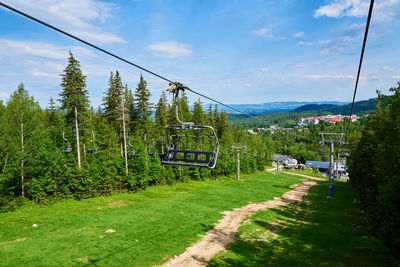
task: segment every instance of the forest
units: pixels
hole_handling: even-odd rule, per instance
[[[272,140],[257,135],[247,136],[243,130],[234,130],[228,125],[226,111],[218,112],[217,108],[210,105],[208,110],[203,110],[200,100],[196,101],[191,109],[185,93],[175,102],[169,103],[164,91],[157,104],[150,103],[150,93],[145,80],[141,75],[136,88],[133,92],[123,81],[118,71],[111,72],[108,85],[105,89],[102,106],[95,108],[90,105],[85,75],[81,71],[79,61],[70,53],[65,69],[60,75],[60,85],[59,100],[50,99],[47,108],[42,108],[21,82],[6,103],[0,102],[0,156],[1,160],[0,177],[0,206],[3,211],[12,210],[28,200],[44,204],[67,198],[79,199],[110,194],[114,192],[136,192],[154,184],[169,184],[190,179],[198,180],[226,175],[236,171],[236,158],[232,156],[232,145],[240,143],[248,147],[244,153],[250,155],[241,159],[241,172],[248,173],[263,170],[273,152]],[[166,146],[165,126],[177,124],[174,105],[178,106],[180,119],[193,122],[197,125],[210,125],[215,129],[220,145],[217,167],[211,170],[203,168],[168,166],[161,166],[159,154],[165,152]],[[186,140],[185,146],[196,146],[196,140]],[[126,123],[125,146],[122,124]]]
[[[356,201],[365,214],[372,228],[372,231],[387,244],[398,257],[400,254],[400,211],[399,213],[400,199],[399,193],[400,184],[400,81],[397,86],[390,89],[393,95],[387,96],[379,92],[374,115],[370,117],[364,128],[361,132],[356,132],[351,136],[350,141],[351,155],[348,163],[350,180],[357,197]]]

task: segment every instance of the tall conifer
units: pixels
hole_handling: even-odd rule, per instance
[[[62,81],[61,86],[63,87],[63,91],[60,94],[61,98],[59,101],[62,103],[61,108],[66,110],[66,115],[67,121],[74,125],[76,138],[76,146],[78,166],[79,170],[81,166],[79,131],[79,123],[83,121],[84,114],[87,112],[89,106],[88,91],[86,88],[86,76],[83,75],[80,66],[79,61],[76,60],[71,52],[69,52],[68,64],[64,71],[63,75],[61,73]]]

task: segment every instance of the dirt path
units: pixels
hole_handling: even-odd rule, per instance
[[[317,184],[315,181],[305,181],[305,183],[293,185],[292,190],[285,193],[281,198],[277,197],[272,200],[260,203],[253,203],[231,211],[227,211],[223,212],[224,216],[213,229],[208,231],[202,239],[190,247],[182,254],[172,259],[160,266],[168,267],[171,266],[206,266],[209,260],[219,252],[225,249],[226,245],[234,241],[234,236],[238,229],[244,217],[249,215],[257,211],[287,205],[296,202],[301,201],[303,197],[307,194],[309,188]]]

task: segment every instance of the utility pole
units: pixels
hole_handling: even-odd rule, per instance
[[[334,144],[336,143],[340,145],[341,145],[345,142],[342,141],[344,134],[345,133],[320,133],[321,137],[322,137],[322,141],[320,141],[320,144],[324,145],[326,143],[330,145],[330,154],[329,175],[329,181],[328,194],[328,198],[333,198],[334,184],[333,180],[334,172]]]
[[[237,176],[236,180],[240,181],[240,151],[241,149],[245,149],[247,147],[245,146],[241,146],[240,144],[238,145],[234,145],[233,144],[232,149],[236,149],[237,151],[237,170],[236,175],[237,173],[236,178]]]

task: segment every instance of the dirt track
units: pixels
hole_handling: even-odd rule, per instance
[[[286,192],[281,198],[277,197],[272,200],[260,203],[253,203],[231,211],[227,211],[223,212],[224,216],[217,224],[214,229],[208,231],[204,237],[190,247],[186,249],[186,251],[180,255],[172,258],[161,266],[167,267],[172,266],[206,266],[209,260],[220,251],[224,250],[226,245],[234,241],[234,236],[238,229],[244,217],[249,215],[257,211],[287,205],[291,203],[301,201],[303,197],[307,194],[309,188],[315,185],[316,181],[306,181],[303,183],[292,186],[293,190]]]

